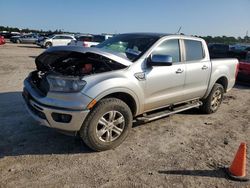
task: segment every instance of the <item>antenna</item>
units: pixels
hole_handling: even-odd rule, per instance
[[[182,27],[181,25],[176,33],[177,34],[179,34],[182,28]]]

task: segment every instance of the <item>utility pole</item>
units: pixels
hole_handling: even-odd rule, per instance
[[[248,43],[248,30],[246,31],[245,42]]]

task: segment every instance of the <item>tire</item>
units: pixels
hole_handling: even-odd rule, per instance
[[[22,42],[20,40],[16,40],[16,43],[19,44]]]
[[[52,43],[50,42],[46,42],[45,47],[46,48],[50,48],[52,45]]]
[[[203,105],[201,107],[202,112],[208,114],[209,114],[213,113],[217,111],[221,103],[223,98],[224,90],[223,86],[220,84],[216,83],[213,87],[208,97],[204,100],[203,101]]]
[[[90,113],[85,120],[79,132],[81,137],[87,146],[96,151],[102,151],[112,149],[120,145],[124,141],[132,127],[132,123],[133,117],[130,109],[126,103],[116,98],[106,98],[97,103],[95,107],[90,111]],[[116,121],[116,125],[112,123]]]

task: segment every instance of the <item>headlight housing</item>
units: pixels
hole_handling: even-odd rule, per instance
[[[81,78],[73,77],[68,77],[54,76],[48,75],[47,78],[48,84],[49,82],[50,91],[59,92],[78,92],[83,89],[86,84],[86,81],[79,79]]]

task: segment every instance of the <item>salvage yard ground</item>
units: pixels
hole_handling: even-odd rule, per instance
[[[129,136],[121,146],[113,150],[102,152],[93,152],[84,145],[80,139],[63,135],[54,130],[38,125],[28,114],[25,110],[21,95],[22,89],[22,82],[29,72],[35,69],[35,57],[45,50],[34,45],[8,44],[0,46],[0,165],[0,187],[70,187],[74,186],[93,187],[250,187],[250,185],[231,181],[225,178],[225,173],[219,168],[229,165],[241,141],[246,141],[250,146],[250,87],[237,85],[226,95],[222,105],[216,114],[208,115],[202,115],[196,109],[181,113],[146,124],[135,124]],[[250,175],[250,153],[248,148],[247,159],[248,166],[246,174]]]

